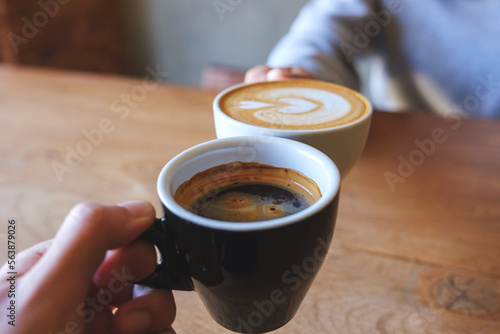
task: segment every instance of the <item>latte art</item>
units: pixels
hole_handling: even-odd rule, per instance
[[[348,124],[355,121],[363,116],[368,108],[365,100],[359,94],[340,86],[317,81],[301,81],[289,80],[289,81],[261,83],[243,86],[228,93],[220,99],[219,105],[223,112],[235,119],[250,124],[272,128],[285,129],[313,129],[328,128]]]

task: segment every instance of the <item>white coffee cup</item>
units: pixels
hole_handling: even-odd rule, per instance
[[[287,138],[305,143],[322,151],[336,163],[343,179],[354,165],[363,151],[368,136],[372,114],[372,108],[369,102],[360,94],[345,87],[330,83],[314,80],[286,80],[248,84],[241,84],[230,87],[219,93],[214,100],[213,107],[216,134],[218,138],[242,136],[270,136]],[[251,117],[246,119],[237,119],[239,114]]]

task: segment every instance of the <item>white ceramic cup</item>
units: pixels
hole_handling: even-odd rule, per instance
[[[307,144],[316,148],[323,152],[334,161],[340,172],[343,179],[352,168],[360,156],[364,148],[368,135],[371,121],[372,111],[371,104],[361,94],[341,86],[329,83],[319,82],[323,86],[331,87],[332,91],[339,89],[346,91],[354,96],[364,104],[366,110],[361,117],[350,123],[334,127],[318,129],[281,129],[258,126],[234,119],[223,111],[220,104],[221,98],[235,90],[252,85],[271,85],[277,82],[264,82],[246,85],[242,84],[236,85],[228,88],[219,93],[214,100],[213,105],[214,119],[216,134],[218,138],[222,138],[240,136],[269,136],[286,138],[298,141]],[[293,82],[299,87],[305,83],[308,84],[318,82],[311,80],[287,80],[287,82]]]

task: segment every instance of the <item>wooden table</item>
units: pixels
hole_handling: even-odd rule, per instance
[[[422,114],[397,114],[375,113],[370,138],[363,156],[342,185],[340,208],[333,244],[325,264],[296,317],[278,333],[500,333],[500,122],[462,118],[448,119]],[[156,177],[163,165],[175,155],[196,144],[215,138],[212,119],[211,104],[214,94],[194,89],[129,78],[0,66],[0,217],[3,230],[11,217],[17,220],[19,249],[52,237],[66,213],[78,202],[91,200],[109,204],[132,199],[151,200],[159,210],[155,187]],[[175,327],[179,334],[229,333],[210,318],[195,293],[175,293],[179,309]]]

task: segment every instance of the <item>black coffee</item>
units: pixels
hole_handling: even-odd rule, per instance
[[[217,220],[235,222],[253,222],[274,219],[290,215],[305,209],[314,203],[321,195],[317,186],[313,181],[295,170],[254,163],[233,162],[228,164],[217,166],[197,174],[180,186],[175,195],[175,200],[185,208],[198,215]]]
[[[242,184],[238,183],[233,186],[221,191],[213,197],[193,203],[189,210],[201,216],[217,220],[239,222],[263,221],[287,216],[300,211],[308,207],[312,204],[311,199],[304,196],[295,191],[271,184],[257,183]]]

